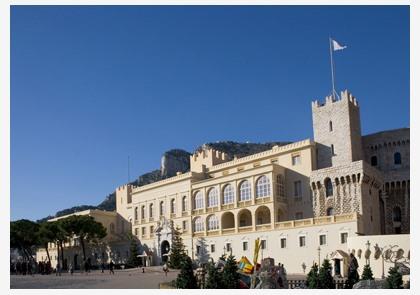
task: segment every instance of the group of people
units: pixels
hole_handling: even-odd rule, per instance
[[[36,272],[34,269],[34,264],[29,261],[18,261],[16,262],[11,262],[10,265],[10,270],[11,274],[22,275],[32,275]]]
[[[43,275],[47,275],[52,273],[52,269],[51,264],[49,261],[45,262],[43,261],[39,261],[38,264],[38,273]]]

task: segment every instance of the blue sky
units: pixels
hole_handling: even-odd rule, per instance
[[[159,167],[162,153],[172,148],[181,148],[189,151],[206,142],[225,140],[260,142],[299,140],[312,137],[311,100],[324,98],[331,90],[328,36],[349,47],[335,54],[337,90],[349,89],[361,103],[362,134],[409,126],[409,6],[225,6],[220,7],[120,6],[87,7],[67,6],[13,6],[11,12],[11,220],[22,218],[38,219],[68,207],[84,204],[96,205],[117,187],[127,181],[127,156],[131,155],[131,178]]]

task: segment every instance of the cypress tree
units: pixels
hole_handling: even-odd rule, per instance
[[[371,265],[366,264],[364,267],[362,275],[362,280],[374,280],[373,274],[371,269],[370,266]]]
[[[176,281],[176,288],[181,289],[196,289],[198,288],[196,278],[194,275],[192,263],[191,259],[189,256],[185,256],[185,257],[181,262],[181,271],[178,275]]]
[[[172,241],[172,245],[171,254],[169,258],[169,266],[174,269],[179,269],[181,268],[181,264],[186,258],[185,247],[182,240],[181,236],[181,232],[179,228],[178,227],[174,229],[173,228]]]
[[[226,261],[226,263],[223,269],[222,275],[222,279],[221,281],[223,285],[223,288],[228,289],[235,289],[239,287],[239,276],[237,264],[235,259],[233,255],[229,255]]]
[[[398,268],[399,267],[391,267],[388,272],[388,276],[386,279],[386,288],[391,289],[402,289],[403,287],[403,282],[401,273],[399,273]]]
[[[308,288],[311,289],[318,289],[320,285],[319,276],[318,266],[315,262],[307,276],[307,280],[306,283]]]
[[[138,253],[137,248],[137,243],[133,236],[131,239],[130,246],[130,255],[128,260],[127,263],[129,267],[136,267],[140,265],[138,256],[137,258]]]
[[[334,289],[335,287],[334,280],[332,274],[332,267],[329,261],[330,260],[325,259],[320,269],[319,270],[319,288],[322,289]]]

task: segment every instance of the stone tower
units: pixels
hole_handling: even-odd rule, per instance
[[[326,97],[326,101],[323,105],[317,101],[312,102],[313,129],[314,135],[314,140],[317,144],[317,169],[340,166],[363,159],[362,149],[361,130],[359,106],[352,94],[346,90],[341,92],[341,98],[335,99],[331,96]]]

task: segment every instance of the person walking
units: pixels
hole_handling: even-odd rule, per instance
[[[110,275],[112,272],[113,276],[115,274],[114,271],[114,264],[112,260],[111,261],[109,265]]]
[[[105,267],[105,265],[103,261],[102,260],[101,267],[101,273],[104,273]]]
[[[169,270],[167,263],[166,262],[163,266],[163,270],[165,274],[166,277]]]
[[[68,272],[72,275],[73,275],[74,271],[72,263],[69,264],[69,268]]]
[[[61,276],[61,270],[59,262],[57,262],[56,269],[56,276]]]

